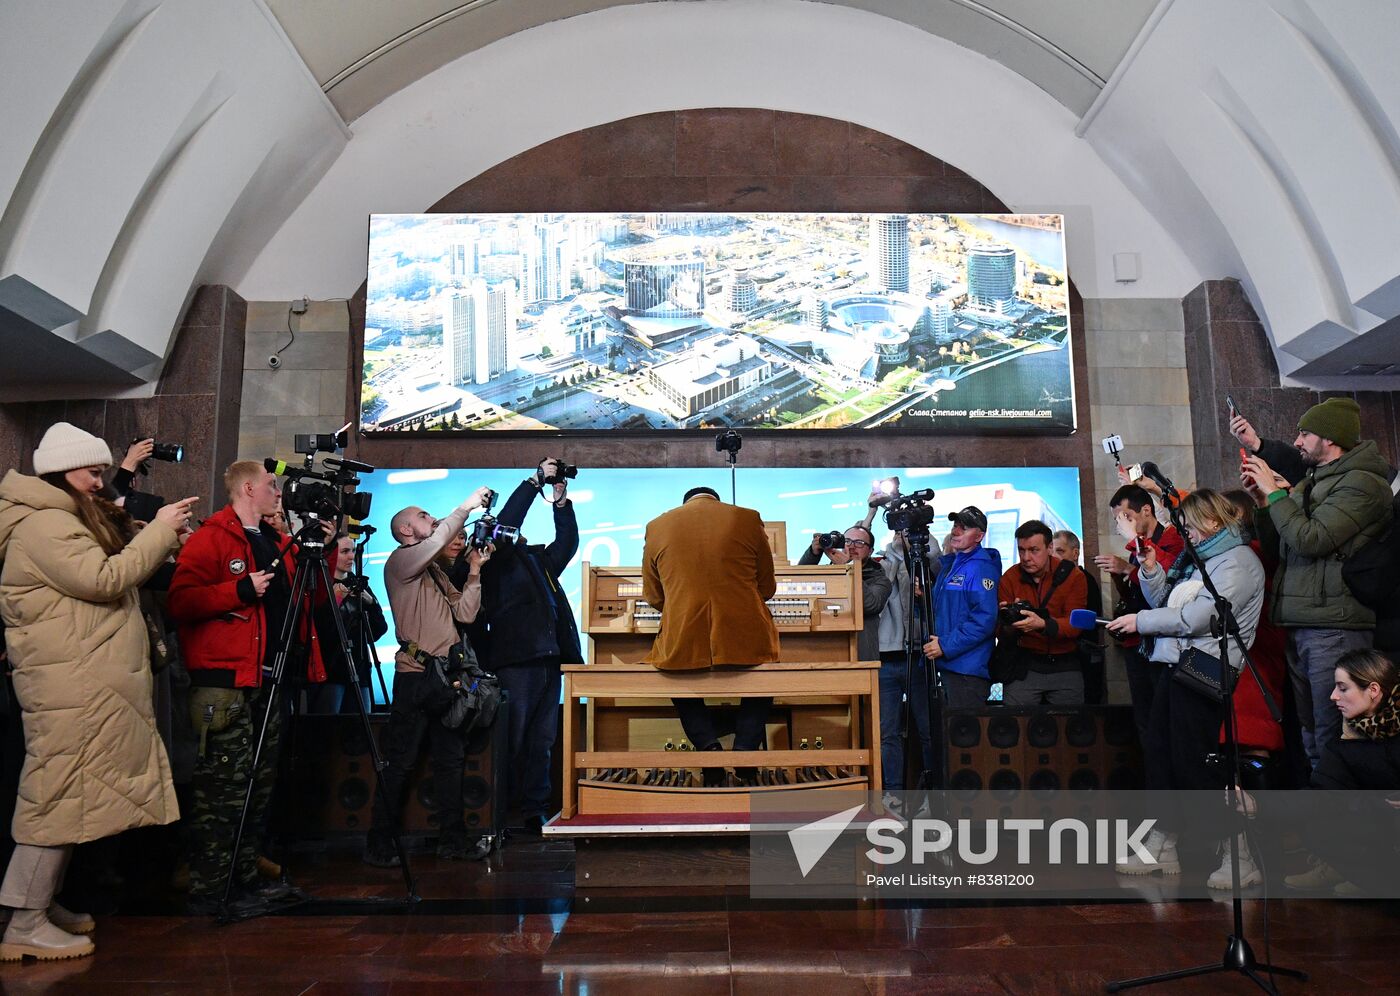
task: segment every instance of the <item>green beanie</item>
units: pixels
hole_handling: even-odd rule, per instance
[[[1353,449],[1360,441],[1360,406],[1354,399],[1345,397],[1332,397],[1308,409],[1300,419],[1298,425],[1299,430],[1313,433],[1322,438],[1330,440],[1345,450]]]

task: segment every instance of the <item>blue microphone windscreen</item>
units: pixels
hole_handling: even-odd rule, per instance
[[[1098,618],[1092,610],[1086,609],[1076,609],[1071,611],[1069,618],[1070,625],[1077,629],[1091,629],[1098,625]]]

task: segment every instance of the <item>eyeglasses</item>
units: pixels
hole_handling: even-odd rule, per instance
[[[859,546],[868,548],[872,547],[870,543],[864,540],[846,538],[846,546]]]

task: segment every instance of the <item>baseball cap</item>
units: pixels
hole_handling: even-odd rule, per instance
[[[988,524],[985,514],[975,506],[968,506],[957,512],[949,513],[947,517],[950,521],[961,524],[966,528],[973,528],[986,531]]]

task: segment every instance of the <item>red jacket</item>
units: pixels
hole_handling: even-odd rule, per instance
[[[1134,550],[1136,544],[1130,543],[1125,547],[1131,567],[1127,575],[1111,575],[1119,599],[1127,604],[1125,613],[1134,613],[1149,607],[1142,593],[1139,578],[1139,559]],[[1170,568],[1177,557],[1184,552],[1185,542],[1174,526],[1157,524],[1151,537],[1141,537],[1141,541],[1147,545],[1155,548],[1158,566],[1164,571]],[[1134,634],[1121,639],[1122,647],[1133,648],[1140,646],[1142,636]]]
[[[1265,600],[1250,652],[1250,657],[1281,712],[1284,702],[1284,683],[1287,674],[1286,653],[1287,634],[1285,630],[1270,622],[1269,610],[1272,603],[1272,580],[1276,559],[1263,550],[1258,540],[1252,540],[1250,546],[1265,564]],[[1237,739],[1241,747],[1280,751],[1285,747],[1282,727],[1271,715],[1252,671],[1242,670],[1235,688],[1234,706]],[[1224,743],[1224,729],[1222,724],[1220,742]]]
[[[258,687],[261,683],[266,641],[277,637],[266,633],[266,612],[260,600],[245,601],[238,590],[239,582],[256,570],[252,549],[242,525],[230,505],[206,519],[180,552],[168,595],[168,614],[177,624],[183,658],[188,671],[221,669],[233,672],[233,687]],[[309,648],[306,677],[313,682],[325,681],[326,675],[308,598],[299,626],[299,637]],[[286,574],[289,588],[296,572],[295,546],[282,559],[281,568]],[[330,571],[334,571],[335,550],[328,556]],[[317,602],[324,600],[327,593],[318,591]]]

